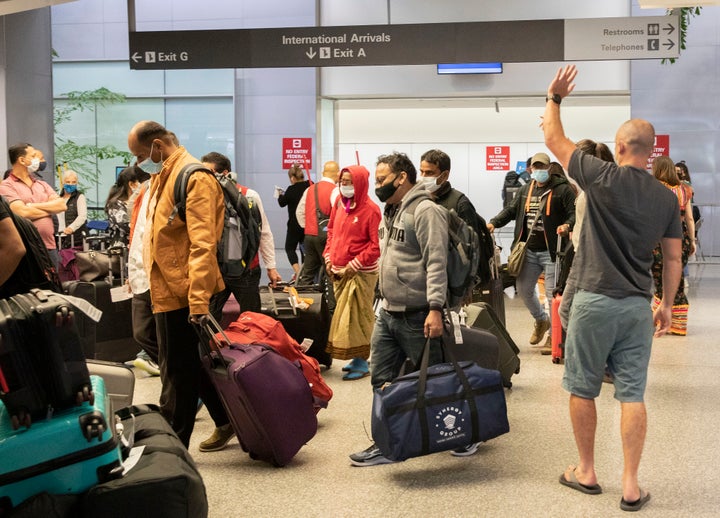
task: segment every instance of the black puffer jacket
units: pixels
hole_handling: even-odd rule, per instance
[[[555,260],[557,241],[557,227],[567,223],[572,231],[575,221],[575,202],[576,194],[569,182],[564,176],[550,175],[550,184],[552,194],[550,201],[550,212],[548,216],[544,202],[541,215],[549,250],[553,261]],[[515,219],[515,224],[513,245],[519,240],[524,229],[525,207],[530,187],[534,188],[535,182],[533,181],[521,187],[518,193],[509,205],[488,222],[496,228],[500,228],[508,224],[511,220]]]

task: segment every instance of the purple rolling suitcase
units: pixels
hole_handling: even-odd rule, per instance
[[[215,320],[210,317],[201,325],[201,348],[203,365],[219,395],[229,419],[243,449],[254,459],[266,461],[276,466],[285,466],[305,444],[314,436],[317,430],[317,421],[311,390],[300,366],[291,362],[266,345],[245,345],[230,343]],[[225,343],[218,339],[216,333],[220,333]]]

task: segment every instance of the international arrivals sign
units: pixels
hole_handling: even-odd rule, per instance
[[[269,68],[440,64],[492,62],[516,63],[588,60],[658,59],[679,57],[679,15],[665,16],[615,18],[535,20],[385,25],[337,26],[213,30],[211,35],[205,30],[129,32],[130,68],[137,69]]]

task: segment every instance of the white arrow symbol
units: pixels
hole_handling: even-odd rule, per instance
[[[311,46],[310,50],[305,54],[311,59],[313,59],[317,54],[313,49]]]
[[[131,57],[136,64],[142,57],[142,54],[140,54],[137,52],[135,52]]]

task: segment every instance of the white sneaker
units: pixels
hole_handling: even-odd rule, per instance
[[[133,366],[148,373],[153,376],[160,376],[160,371],[159,366],[150,359],[145,359],[137,356],[133,362]]]

